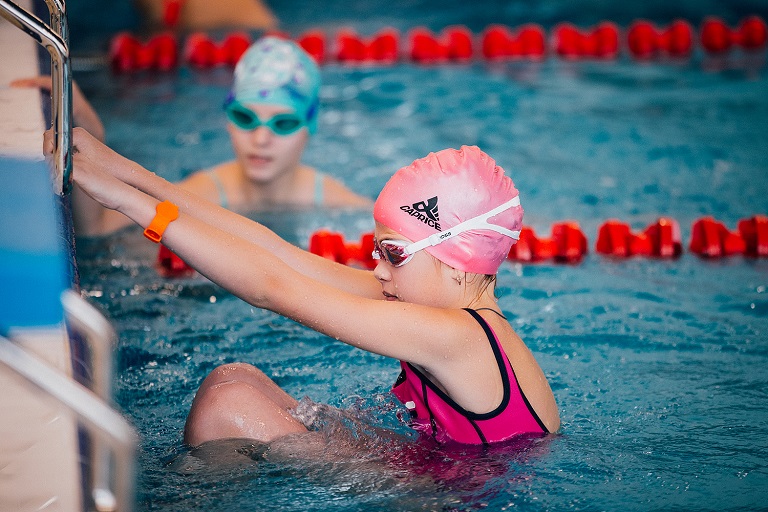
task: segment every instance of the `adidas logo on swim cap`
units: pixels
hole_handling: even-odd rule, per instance
[[[426,201],[422,201],[409,205],[404,205],[400,207],[401,210],[416,218],[425,224],[436,229],[438,231],[442,231],[439,221],[438,204],[438,199],[436,195]]]

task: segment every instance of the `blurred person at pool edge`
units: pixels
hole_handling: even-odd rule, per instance
[[[192,174],[179,182],[179,186],[211,202],[240,213],[279,208],[329,207],[369,208],[372,204],[370,200],[353,192],[339,181],[300,162],[310,135],[317,131],[321,76],[315,61],[293,41],[269,36],[256,41],[243,55],[235,68],[233,88],[224,105],[228,131],[235,155],[235,159]],[[75,188],[73,203],[73,217],[76,233],[85,236],[105,235],[130,225],[132,221],[119,213],[105,208]],[[75,124],[86,128],[103,141],[103,129],[97,115],[75,85],[73,97]],[[14,82],[18,86],[50,86],[49,76]]]
[[[214,2],[207,0],[134,0],[150,27],[155,27],[168,24],[170,11],[178,9],[175,25],[181,30],[208,30],[218,28],[242,27],[248,29],[275,29],[278,21],[273,13],[265,3],[259,0],[218,0]]]
[[[163,243],[206,277],[256,307],[268,309],[356,348],[400,360],[402,371],[392,391],[409,411],[408,424],[422,435],[442,443],[486,444],[508,440],[522,434],[544,434],[557,431],[560,423],[556,402],[545,376],[534,357],[499,308],[494,292],[497,271],[520,232],[523,212],[516,187],[490,157],[474,146],[435,152],[397,171],[384,187],[374,206],[376,268],[372,271],[344,266],[291,245],[263,225],[203,200],[119,155],[79,128],[74,130],[73,176],[80,188],[106,207],[117,210],[141,226],[150,240]],[[193,446],[224,439],[252,439],[265,443],[318,433],[317,405],[294,399],[256,367],[242,362],[216,367],[202,383],[193,402],[185,427],[185,441]],[[52,154],[53,136],[49,129],[44,144],[46,155]]]
[[[72,108],[73,125],[82,127],[99,140],[103,142],[105,135],[104,127],[101,120],[96,112],[86,98],[75,81],[72,82]],[[38,88],[42,90],[50,92],[52,87],[52,80],[50,76],[45,75],[13,80],[9,85],[18,88]]]

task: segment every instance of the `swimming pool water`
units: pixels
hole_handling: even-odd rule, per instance
[[[613,259],[591,253],[578,265],[504,263],[499,275],[499,304],[538,359],[552,385],[564,421],[559,434],[481,453],[420,452],[396,418],[397,406],[387,393],[398,372],[398,363],[345,346],[273,314],[250,307],[202,278],[163,279],[154,268],[155,248],[132,229],[106,239],[77,241],[81,286],[112,320],[118,332],[116,400],[141,434],[139,510],[159,510],[765,510],[768,485],[768,261],[740,257],[706,261],[685,251],[679,260]],[[421,67],[403,64],[388,68],[324,67],[320,130],[310,143],[305,161],[344,180],[354,189],[373,197],[395,169],[432,150],[477,143],[511,174],[521,192],[527,223],[546,236],[552,222],[573,218],[581,224],[593,251],[597,227],[608,218],[620,218],[638,230],[662,215],[678,219],[687,245],[692,220],[710,214],[734,229],[737,219],[768,212],[768,88],[764,56],[735,53],[718,61],[698,55],[686,62],[567,63],[552,59],[539,63]],[[181,444],[183,422],[198,384],[218,364],[242,360],[259,366],[291,394],[344,408],[352,415],[394,428],[398,438],[376,436],[361,451],[396,461],[384,472],[379,461],[363,456],[341,462],[271,461],[219,466],[196,462]],[[114,76],[104,69],[78,74],[78,80],[106,122],[109,145],[172,180],[231,156],[220,108],[231,78],[228,69],[199,72],[183,69],[171,75]],[[254,217],[303,247],[313,231],[326,226],[354,240],[373,227],[366,211],[273,212]]]

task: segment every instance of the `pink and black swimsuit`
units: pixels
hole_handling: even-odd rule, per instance
[[[493,351],[503,381],[504,395],[500,405],[492,411],[480,414],[465,410],[440,389],[415,367],[409,363],[401,361],[402,371],[392,389],[393,394],[409,409],[412,416],[411,425],[415,430],[432,437],[439,442],[453,441],[466,444],[485,444],[507,440],[519,434],[532,433],[548,433],[547,429],[530,404],[521,389],[514,372],[493,329],[477,312],[471,309],[465,309],[483,327]]]

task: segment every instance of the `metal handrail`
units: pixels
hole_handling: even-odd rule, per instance
[[[112,359],[113,350],[116,346],[117,336],[112,326],[96,308],[73,290],[65,290],[62,295],[61,300],[68,324],[79,332],[85,335],[93,361],[94,374],[91,388],[102,400],[109,401],[112,397],[112,370],[113,366]]]
[[[53,399],[75,413],[94,438],[109,446],[118,463],[114,464],[115,478],[114,493],[101,500],[100,510],[116,510],[122,512],[129,512],[133,509],[135,476],[134,462],[138,439],[134,430],[122,416],[111,408],[92,392],[23,349],[7,338],[0,336],[0,362],[44,392],[47,398]],[[108,502],[113,495],[115,502]]]
[[[45,0],[50,16],[50,27],[61,37],[65,44],[69,47],[69,33],[66,15],[65,3],[64,0]]]
[[[51,17],[57,16],[59,34],[43,23],[40,19],[8,0],[0,0],[0,15],[29,35],[45,48],[51,56],[52,77],[51,100],[52,104],[51,113],[54,132],[54,143],[53,160],[56,176],[54,181],[56,193],[62,195],[67,194],[71,191],[72,149],[72,83],[71,66],[68,46],[62,36],[66,36],[68,31],[64,15],[63,2],[59,0],[49,0],[54,3],[51,13]]]
[[[97,309],[72,290],[65,290],[61,299],[68,325],[74,331],[84,336],[84,340],[88,345],[93,373],[91,381],[91,389],[99,398],[108,403],[112,400],[113,352],[118,337],[111,325]],[[91,463],[93,479],[92,497],[98,512],[111,510],[115,499],[110,488],[111,460],[109,447],[96,438],[92,444],[92,458]]]

